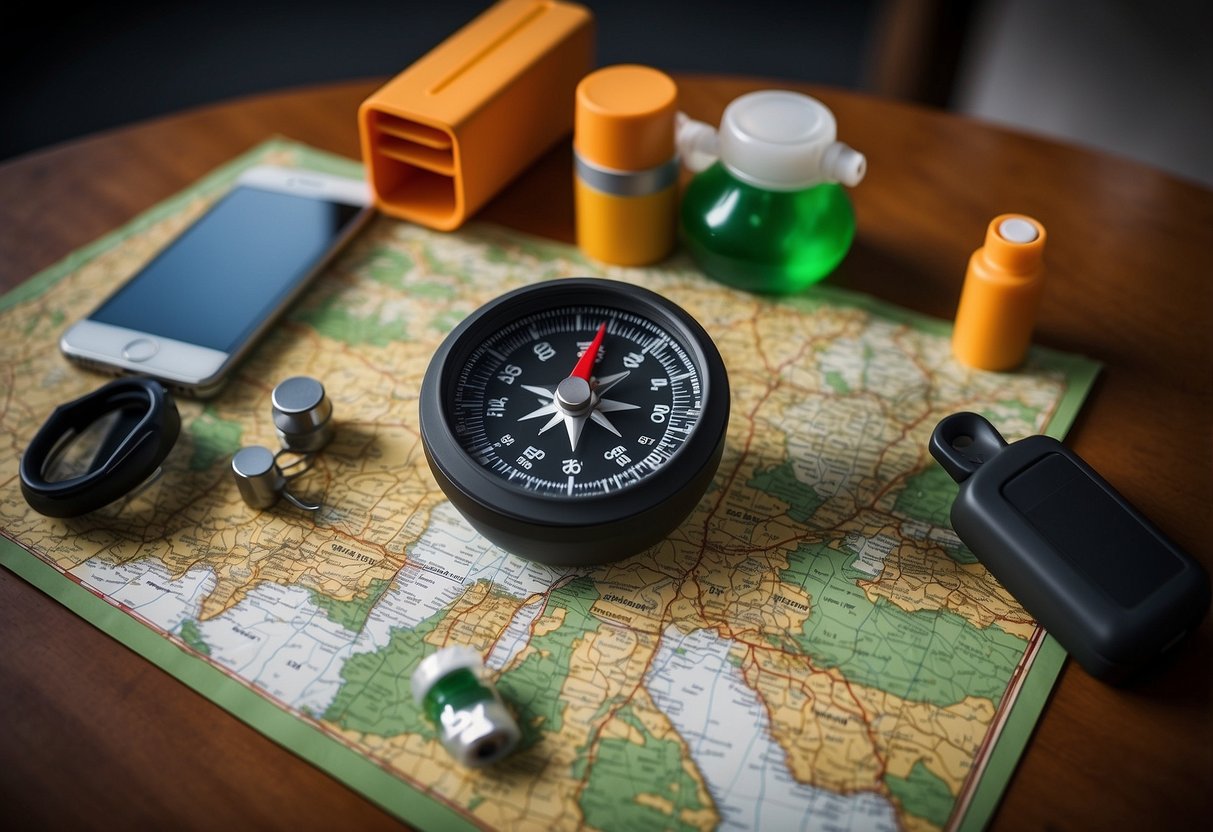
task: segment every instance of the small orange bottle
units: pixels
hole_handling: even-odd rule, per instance
[[[1007,371],[1019,366],[1025,360],[1043,286],[1043,252],[1046,235],[1044,227],[1034,219],[1020,214],[1003,214],[993,219],[988,227],[984,246],[976,250],[970,258],[955,320],[952,343],[954,357],[962,364],[989,371]]]
[[[655,69],[638,65],[617,65],[598,70],[585,77],[577,87],[574,126],[576,232],[578,245],[590,257],[604,263],[627,266],[647,265],[664,259],[676,244],[679,170],[675,141],[677,87],[670,77]]]

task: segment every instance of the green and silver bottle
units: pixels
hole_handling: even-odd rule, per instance
[[[796,293],[828,276],[847,254],[855,233],[855,218],[849,197],[842,186],[858,185],[867,170],[864,156],[836,139],[836,124],[832,113],[820,101],[798,93],[772,90],[747,94],[727,106],[718,132],[709,125],[679,115],[678,144],[683,161],[696,175],[687,187],[681,204],[681,230],[684,244],[705,273],[729,285],[755,292],[782,294]]]
[[[468,647],[457,646],[442,649],[423,660],[412,675],[411,685],[414,702],[422,708],[427,718],[438,730],[441,743],[458,762],[469,767],[487,766],[508,755],[517,744],[521,736],[520,729],[493,686],[484,679],[484,668],[479,654]]]

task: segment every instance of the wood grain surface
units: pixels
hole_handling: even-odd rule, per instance
[[[967,260],[993,217],[1008,210],[1031,214],[1048,228],[1047,285],[1035,341],[1099,360],[1105,368],[1067,442],[1207,569],[1213,562],[1213,193],[1132,161],[1019,134],[956,116],[854,93],[753,79],[680,76],[681,107],[693,117],[716,122],[727,102],[747,91],[775,87],[800,89],[822,99],[837,115],[842,139],[867,155],[870,174],[852,193],[859,229],[854,249],[830,281],[942,319],[953,316]],[[276,745],[8,572],[0,568],[0,792],[8,828],[361,828],[401,828],[397,821],[336,781]],[[1159,675],[1130,689],[1109,688],[1068,663],[994,819],[994,829],[1108,829],[1201,828],[1213,817],[1213,627],[1207,617],[1192,643]],[[356,107],[379,83],[369,80],[244,99],[142,123],[37,152],[0,165],[0,289],[9,289],[274,134],[357,159]],[[559,240],[572,240],[571,152],[566,141],[520,177],[479,216]]]

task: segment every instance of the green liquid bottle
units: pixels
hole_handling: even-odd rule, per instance
[[[833,114],[819,102],[799,93],[766,91],[740,97],[726,109],[719,134],[704,124],[683,119],[679,125],[679,148],[689,168],[700,171],[685,191],[680,211],[683,243],[701,268],[710,276],[732,286],[754,292],[778,294],[798,293],[831,273],[845,257],[855,236],[855,218],[849,197],[841,184],[857,185],[867,170],[864,156],[836,140]]]

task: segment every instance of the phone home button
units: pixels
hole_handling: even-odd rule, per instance
[[[144,362],[156,355],[159,349],[159,345],[156,341],[146,338],[138,338],[128,343],[123,349],[122,355],[127,360],[135,362]]]

